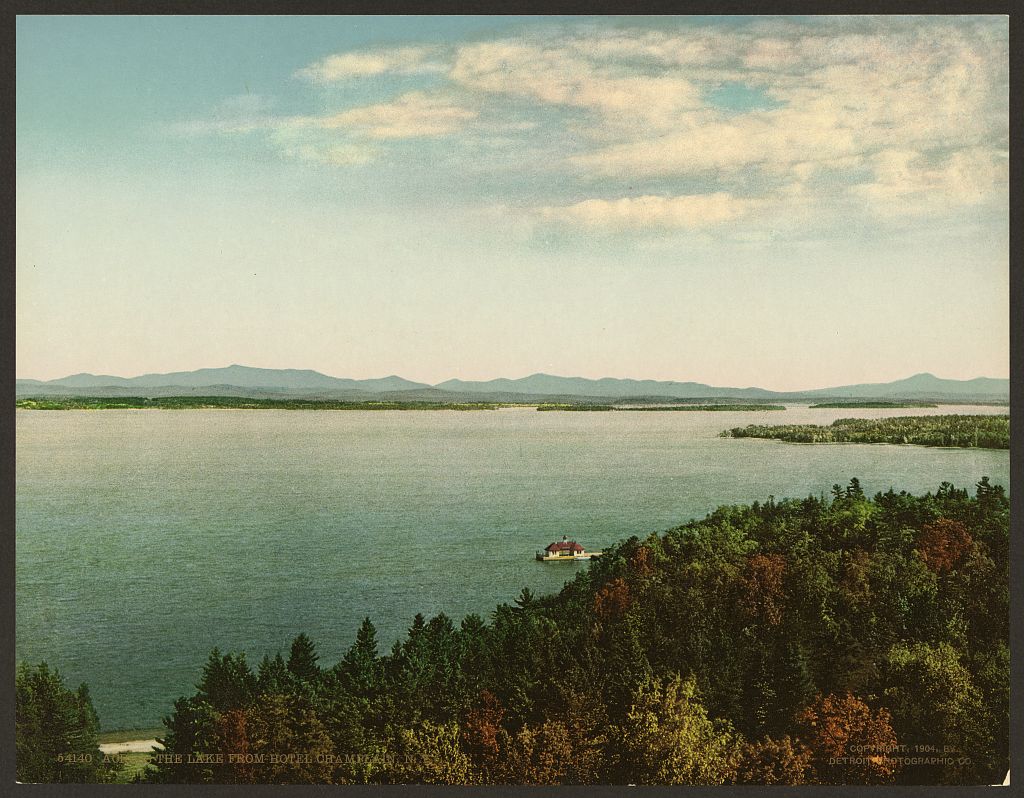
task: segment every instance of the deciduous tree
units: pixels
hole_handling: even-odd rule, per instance
[[[622,723],[611,727],[610,733],[613,749],[619,756],[618,770],[621,780],[643,784],[721,784],[731,779],[735,773],[738,740],[728,723],[711,721],[698,697],[693,677],[685,680],[677,675],[666,679],[652,678],[641,684],[634,697],[634,702]]]
[[[889,713],[884,709],[872,711],[865,702],[850,694],[844,696],[830,695],[817,697],[813,703],[800,712],[797,718],[797,735],[809,748],[812,754],[816,781],[829,784],[870,784],[891,782],[899,767],[893,752],[897,741]]]
[[[925,524],[916,540],[917,551],[922,560],[936,573],[943,574],[957,566],[971,547],[972,539],[965,525],[958,521],[941,518],[932,523]]]
[[[778,740],[767,737],[752,743],[744,743],[740,746],[736,782],[743,784],[774,785],[799,785],[807,783],[812,770],[812,756],[810,750],[800,742],[795,742],[787,735]]]

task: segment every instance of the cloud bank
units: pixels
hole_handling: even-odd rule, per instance
[[[427,46],[418,45],[330,54],[296,72],[297,80],[339,106],[318,115],[274,117],[261,110],[197,123],[188,132],[236,135],[263,132],[287,154],[342,167],[369,166],[378,161],[418,157],[415,150],[393,148],[399,141],[442,141],[452,162],[476,166],[481,143],[488,143],[493,171],[506,170],[512,183],[518,170],[546,171],[572,201],[523,192],[507,205],[543,223],[634,232],[720,228],[790,209],[841,208],[884,218],[937,216],[989,203],[1004,206],[1008,171],[1008,37],[1005,17],[818,17],[807,22],[767,17],[748,24],[693,26],[683,19],[667,20],[657,29],[622,19],[563,27],[539,25],[516,36]],[[381,96],[373,103],[346,101],[345,88],[370,77]],[[422,81],[413,91],[392,81]]]

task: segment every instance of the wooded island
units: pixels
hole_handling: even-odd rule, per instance
[[[722,437],[745,438],[764,438],[796,443],[873,443],[910,444],[935,447],[948,447],[1010,449],[1010,415],[938,415],[934,416],[907,416],[879,419],[865,419],[847,418],[837,420],[828,426],[804,424],[796,425],[752,425],[734,428],[721,432]]]

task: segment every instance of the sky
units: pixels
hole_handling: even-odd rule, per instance
[[[551,374],[674,380],[789,390],[898,379],[926,370],[945,378],[1007,377],[1009,369],[1008,120],[1008,25],[1006,17],[216,17],[20,16],[17,21],[16,354],[19,378],[51,379],[82,371],[123,376],[239,364],[270,368],[310,368],[338,377],[367,378],[396,374],[421,382]]]

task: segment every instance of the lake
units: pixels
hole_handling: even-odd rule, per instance
[[[885,410],[815,409],[793,405],[784,412],[656,412],[416,411],[134,410],[16,411],[16,656],[57,667],[72,685],[87,681],[104,729],[157,726],[179,695],[190,694],[211,648],[245,652],[253,667],[265,653],[287,652],[291,639],[303,630],[318,644],[322,664],[333,664],[350,644],[364,615],[376,623],[383,652],[409,626],[415,613],[487,614],[500,602],[512,602],[525,585],[535,592],[556,591],[583,563],[538,563],[533,553],[564,534],[595,550],[632,535],[663,531],[728,503],[822,494],[856,476],[868,494],[894,487],[916,493],[935,490],[943,480],[972,489],[982,474],[1009,488],[1009,452],[880,445],[797,445],[767,440],[718,438],[723,429],[754,423],[830,423],[837,418],[962,413],[1007,413],[1005,406]]]

